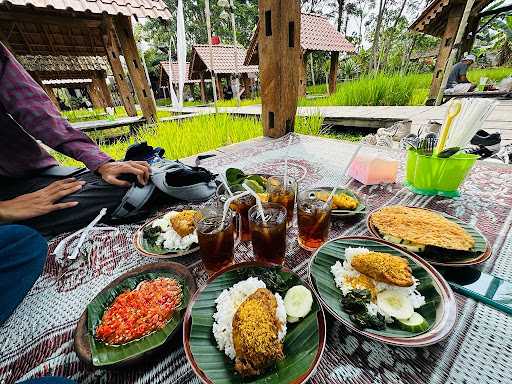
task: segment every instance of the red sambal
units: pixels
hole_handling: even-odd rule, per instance
[[[173,315],[176,309],[180,306],[182,298],[181,286],[176,280],[169,278],[159,278],[142,282],[135,290],[125,292],[119,295],[105,312],[100,323],[96,329],[96,338],[108,344],[117,345],[123,344],[142,337],[158,329],[163,328]]]

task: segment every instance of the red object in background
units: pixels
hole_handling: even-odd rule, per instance
[[[221,43],[220,37],[218,36],[212,36],[212,44],[215,45],[220,45]]]

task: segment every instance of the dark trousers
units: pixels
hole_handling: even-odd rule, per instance
[[[84,227],[97,216],[102,208],[107,208],[107,212],[112,213],[119,205],[128,188],[114,186],[105,182],[98,176],[87,170],[72,176],[86,182],[82,189],[62,199],[61,202],[76,201],[80,202],[77,206],[57,211],[35,218],[18,223],[34,228],[45,236],[54,236],[64,232],[73,231]],[[24,178],[0,178],[0,201],[9,200],[21,195],[37,191],[65,177],[55,176],[38,175]],[[108,214],[104,221],[109,221]]]
[[[23,299],[39,276],[43,269],[47,254],[47,244],[44,238],[34,230],[24,226],[16,225],[2,225],[0,228],[0,325],[4,323]]]
[[[0,228],[0,326],[6,321],[22,301],[41,273],[43,269],[47,254],[47,244],[44,238],[34,230],[24,226],[18,225],[2,225]],[[74,381],[59,377],[43,377],[45,378],[33,379],[22,382],[24,384],[73,384]]]

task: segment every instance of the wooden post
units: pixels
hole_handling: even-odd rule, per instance
[[[315,86],[316,84],[315,80],[314,65],[313,56],[313,52],[310,52],[309,57],[310,69],[311,73],[312,85]]]
[[[307,80],[306,61],[307,53],[305,52],[301,52],[300,64],[298,68],[299,74],[298,97],[300,98],[305,96],[306,95],[307,87]]]
[[[112,19],[108,17],[103,19],[102,28],[102,34],[103,42],[107,55],[117,86],[120,97],[124,107],[128,116],[137,116],[134,99],[131,93],[127,78],[120,60],[120,50],[118,44],[118,40],[113,25]]]
[[[215,75],[216,82],[217,96],[219,100],[223,100],[224,98],[223,88],[222,86],[221,79],[219,75],[217,75],[216,77]]]
[[[258,39],[259,53],[259,64],[261,79],[262,109],[264,135],[277,138],[293,131],[297,106],[297,97],[299,89],[299,71],[296,69],[303,65],[301,58],[300,33],[300,2],[296,0],[259,0],[259,13],[260,27]]]
[[[95,85],[94,83],[89,83],[86,85],[86,89],[90,99],[93,106],[93,108],[97,109],[104,108],[105,106],[104,101],[101,94],[99,90]]]
[[[469,16],[472,10],[475,0],[467,0],[458,26],[457,31],[454,42],[449,54],[443,74],[438,93],[436,99],[435,105],[437,106],[441,104],[444,96],[444,92],[446,87],[448,78],[453,66],[453,65],[457,52],[454,48],[459,46],[462,40],[468,21]]]
[[[250,98],[252,98],[252,81],[247,73],[243,73],[245,74],[242,74],[242,78],[244,90],[244,92],[242,96],[247,99]]]
[[[329,77],[329,93],[331,94],[335,93],[336,89],[337,77],[337,73],[339,57],[339,52],[335,51],[332,51],[331,54],[330,66]]]
[[[143,63],[139,55],[132,28],[130,17],[126,16],[116,16],[115,21],[115,26],[125,61],[141,108],[144,116],[148,122],[153,123],[158,121],[156,110],[156,104],[151,90],[151,86],[148,80]]]
[[[200,72],[200,89],[201,99],[202,103],[206,103],[207,101],[205,85],[204,74],[203,72]]]
[[[111,93],[106,82],[106,73],[103,71],[96,71],[96,77],[93,77],[93,83],[98,89],[103,99],[103,104],[107,107],[113,107],[113,102]]]
[[[446,27],[444,34],[440,43],[440,47],[434,71],[429,97],[431,99],[436,97],[439,91],[445,68],[450,54],[462,15],[464,7],[458,5],[454,5],[450,9]]]
[[[60,106],[54,91],[52,87],[50,85],[44,84],[43,83],[38,73],[36,72],[32,72],[30,73],[34,80],[38,83],[48,96],[49,98],[59,111],[60,111]]]

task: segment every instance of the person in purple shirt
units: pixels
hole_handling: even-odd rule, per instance
[[[106,207],[108,212],[112,212],[120,203],[131,183],[126,180],[128,174],[137,179],[138,184],[144,185],[149,181],[150,169],[146,162],[138,161],[115,161],[102,151],[89,137],[79,130],[75,129],[62,117],[45,92],[5,47],[0,42],[0,224],[11,223],[24,224],[37,230],[46,236],[53,236],[63,232],[75,230],[88,224],[99,212],[101,208]],[[38,141],[53,149],[85,164],[88,169],[78,170],[68,170],[58,166],[58,162],[48,153]]]

